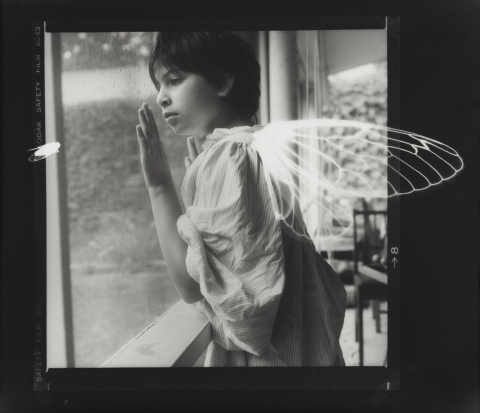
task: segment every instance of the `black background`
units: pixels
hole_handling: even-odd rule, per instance
[[[136,1],[3,1],[1,66],[2,86],[2,161],[2,228],[1,307],[2,324],[0,412],[29,411],[94,410],[216,410],[333,411],[478,412],[478,310],[480,95],[480,1],[425,1],[244,1],[226,0],[213,2],[195,1],[146,2]],[[450,183],[420,196],[406,196],[401,199],[401,229],[400,252],[401,274],[401,332],[400,337],[402,372],[399,391],[380,392],[370,391],[296,391],[228,391],[82,392],[36,393],[32,392],[33,372],[33,241],[34,235],[33,164],[27,161],[32,142],[32,20],[130,20],[134,18],[195,17],[255,17],[283,16],[286,22],[296,16],[310,16],[319,15],[376,16],[395,15],[401,18],[401,44],[400,128],[440,140],[458,151],[465,163],[465,169]]]

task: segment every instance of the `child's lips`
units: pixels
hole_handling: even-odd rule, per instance
[[[174,114],[171,115],[170,115],[166,118],[166,122],[168,123],[176,119],[178,115]]]
[[[178,115],[177,113],[170,112],[166,112],[162,115],[164,115],[165,120],[169,120],[167,119],[170,118],[170,117]]]

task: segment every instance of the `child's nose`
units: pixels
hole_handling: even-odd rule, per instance
[[[163,107],[167,106],[171,103],[170,98],[160,91],[157,96],[156,101],[159,106],[163,108]]]

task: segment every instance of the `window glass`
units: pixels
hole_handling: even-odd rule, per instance
[[[346,31],[299,31],[297,39],[299,62],[299,119],[338,119],[358,121],[387,127],[387,81],[386,34],[381,30],[368,30],[364,31],[348,30]],[[387,149],[369,145],[368,154],[360,141],[352,140],[343,148],[354,152],[385,159],[385,163],[379,162],[375,167],[378,174],[371,173],[369,179],[381,181],[380,175],[385,177],[387,173]],[[331,168],[331,162],[326,162],[322,165],[321,157],[313,155],[311,149],[304,149],[300,144],[299,149],[300,162],[316,174],[319,167],[324,169],[323,174],[335,176],[336,171]],[[387,199],[358,199],[346,198],[338,200],[338,204],[358,209],[387,210]],[[318,151],[327,154],[341,165],[343,161],[347,161],[348,155],[320,142],[307,138],[302,142],[307,148],[318,147]],[[304,201],[304,216],[310,228],[320,227],[321,209],[315,202]],[[345,137],[352,131],[345,128],[333,128],[328,137]],[[306,185],[302,194],[317,193],[319,189],[313,188],[311,182],[303,181]],[[354,189],[358,185],[355,181],[340,182],[341,188]],[[311,128],[304,132],[310,136],[324,136],[321,131]],[[351,244],[353,228],[345,234],[345,248]],[[319,241],[325,234],[312,230],[311,236]],[[383,44],[385,55],[377,50],[372,51],[371,44],[376,44],[377,49]],[[365,49],[366,53],[356,56],[355,52],[358,48]],[[324,239],[323,248],[318,245],[319,249],[324,249],[328,241]]]
[[[160,115],[160,109],[155,102],[156,92],[148,74],[147,58],[153,33],[62,33],[62,95],[67,178],[70,254],[75,362],[75,367],[95,367],[99,366],[168,310],[180,298],[169,276],[159,245],[148,193],[144,182],[135,127],[138,123],[138,110],[144,101],[153,109],[168,157],[178,195],[185,172],[183,161],[186,151],[186,142],[173,134]]]
[[[347,150],[368,157],[368,165],[373,165],[377,173],[367,173],[366,178],[372,185],[387,192],[386,181],[381,178],[387,177],[387,150],[385,146],[367,145],[360,139],[344,139],[353,133],[351,128],[337,127],[329,129],[325,128],[307,127],[299,141],[298,153],[301,165],[309,171],[308,178],[300,181],[301,193],[304,197],[300,202],[304,218],[318,252],[328,259],[347,289],[347,310],[340,340],[346,364],[352,366],[359,366],[359,345],[355,337],[355,319],[354,250],[359,262],[383,272],[387,263],[387,200],[379,198],[334,198],[319,185],[316,179],[319,171],[333,182],[339,176],[338,187],[355,190],[360,185],[355,174],[340,175],[339,171],[343,167],[352,165]],[[331,31],[299,31],[297,36],[298,76],[298,111],[299,119],[338,119],[356,121],[387,127],[387,58],[386,49],[387,39],[385,30],[335,30]],[[378,320],[378,326],[364,313],[364,365],[384,365],[387,345],[387,318],[379,315],[388,308],[386,300],[377,300],[371,304]],[[356,216],[356,240],[353,225],[337,237],[331,237],[343,231],[343,225],[353,223],[353,209],[363,211],[377,212],[366,216],[361,214]],[[351,214],[350,220],[343,221],[335,204]],[[316,151],[326,154],[337,163],[338,168],[332,168],[332,163],[317,155]],[[329,143],[316,139],[311,136],[330,137]],[[328,200],[317,203],[319,191]],[[335,148],[331,143],[339,143]],[[375,162],[371,157],[379,158]]]

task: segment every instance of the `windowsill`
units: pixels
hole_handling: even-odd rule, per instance
[[[109,359],[100,367],[113,368],[134,367],[138,368],[153,367],[193,367],[203,354],[212,339],[209,321],[207,317],[192,306],[181,300],[166,313]]]

